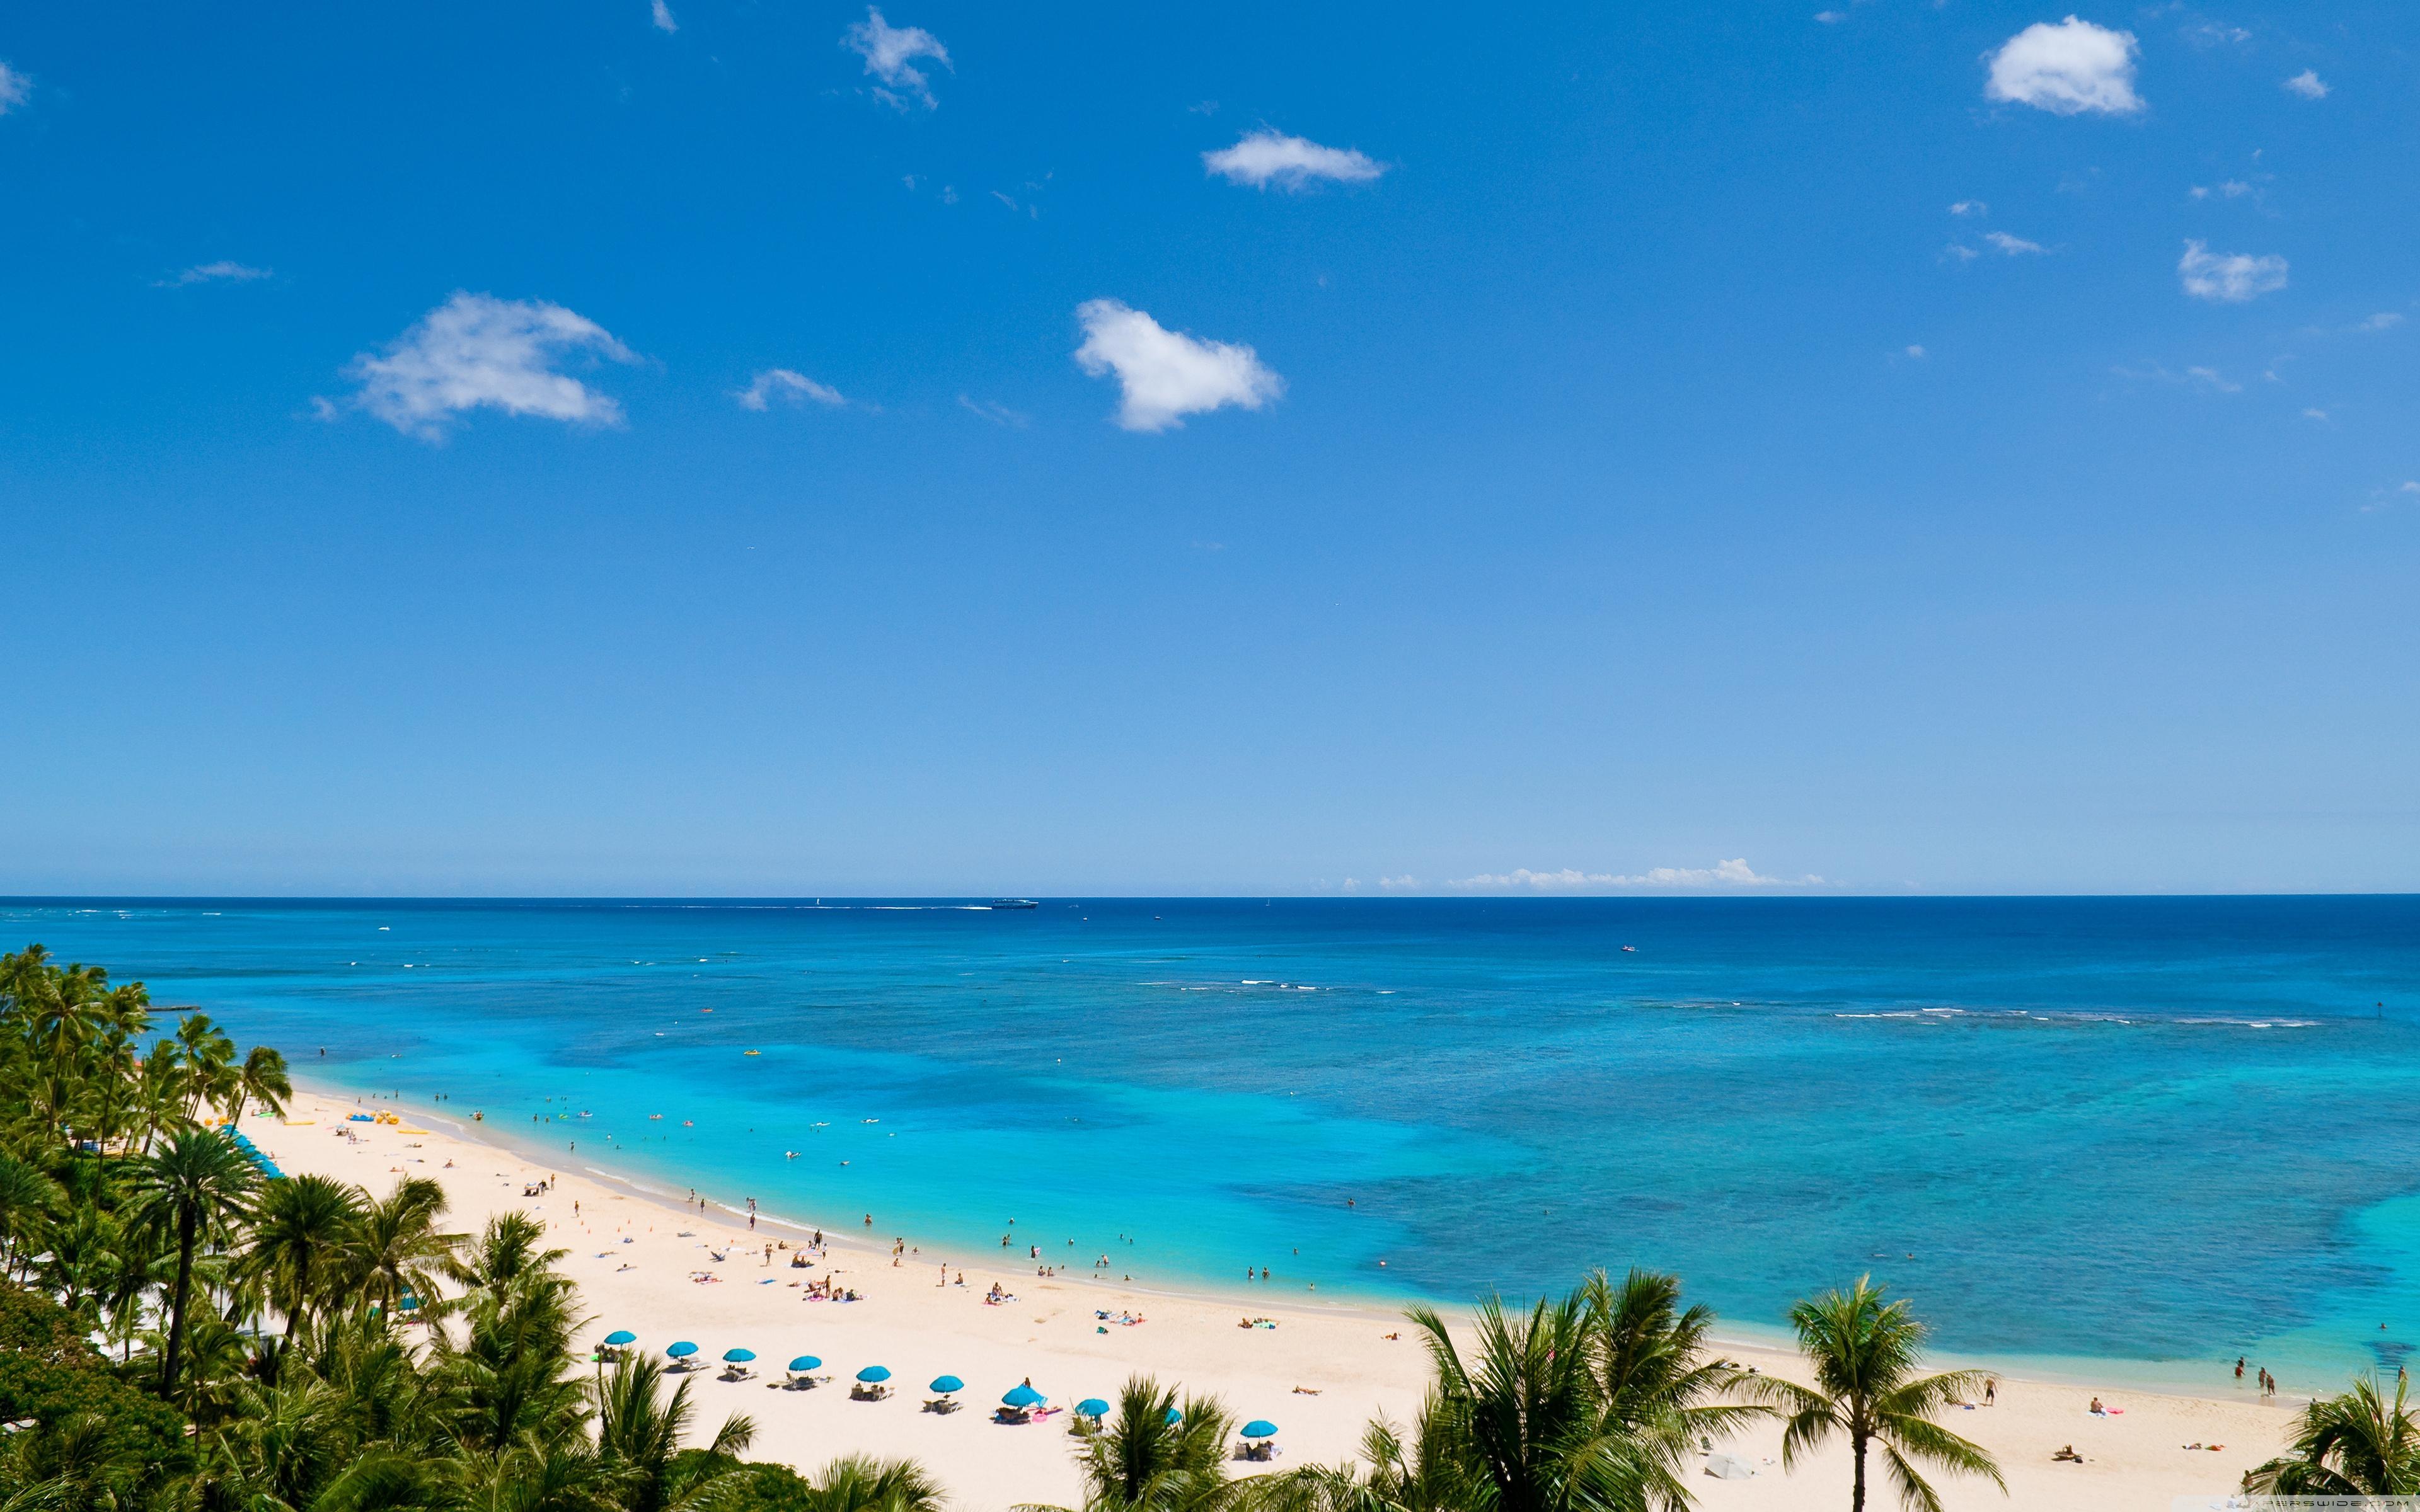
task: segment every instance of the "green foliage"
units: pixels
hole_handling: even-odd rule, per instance
[[[2420,1492],[2420,1427],[2407,1402],[2408,1382],[2399,1372],[2389,1402],[2375,1376],[2359,1377],[2345,1394],[2312,1401],[2303,1413],[2288,1455],[2272,1460],[2250,1473],[2248,1490],[2280,1495],[2348,1498],[2406,1496]]]
[[[126,1381],[85,1341],[80,1320],[47,1296],[0,1282],[0,1423],[34,1419],[38,1437],[67,1434],[85,1459],[98,1458],[114,1467],[106,1477],[131,1489],[163,1483],[191,1462],[180,1414]]]

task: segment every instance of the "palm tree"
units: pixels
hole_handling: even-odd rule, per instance
[[[281,1116],[293,1092],[283,1055],[272,1047],[257,1044],[250,1050],[236,1074],[235,1093],[230,1105],[231,1124],[239,1124],[246,1103],[259,1103],[266,1116]]]
[[[782,1504],[799,1512],[939,1512],[944,1499],[939,1484],[919,1464],[908,1458],[883,1460],[865,1455],[848,1455],[834,1459],[807,1482],[805,1495]]]
[[[516,1211],[492,1216],[468,1254],[450,1255],[442,1264],[446,1276],[461,1286],[500,1296],[524,1274],[545,1271],[568,1255],[568,1250],[542,1248],[546,1228],[541,1221]]]
[[[2357,1378],[2346,1394],[2312,1401],[2304,1411],[2289,1453],[2252,1471],[2245,1489],[2277,1495],[2347,1498],[2401,1496],[2420,1492],[2420,1428],[2407,1406],[2407,1382],[2399,1371],[2390,1405],[2374,1375]]]
[[[1837,1433],[1847,1436],[1853,1454],[1852,1512],[1866,1508],[1868,1449],[1879,1443],[1886,1473],[1904,1504],[1920,1512],[1940,1512],[1939,1496],[1917,1472],[1917,1460],[1955,1473],[1985,1476],[2007,1490],[1996,1462],[1987,1451],[1931,1421],[1931,1414],[1980,1391],[1982,1373],[1962,1370],[1919,1377],[1916,1371],[1927,1328],[1914,1318],[1905,1300],[1885,1301],[1883,1290],[1862,1276],[1852,1289],[1829,1291],[1793,1305],[1790,1317],[1818,1383],[1811,1389],[1758,1376],[1746,1383],[1788,1414],[1782,1452],[1785,1470]]]
[[[359,1239],[366,1208],[360,1188],[325,1176],[304,1175],[271,1183],[256,1214],[251,1244],[244,1257],[243,1271],[265,1281],[271,1302],[287,1315],[288,1337],[299,1336],[308,1314],[322,1293],[343,1278],[346,1259]]]
[[[1459,1512],[1472,1501],[1461,1471],[1463,1459],[1438,1396],[1432,1390],[1416,1419],[1408,1440],[1396,1425],[1382,1418],[1368,1424],[1358,1453],[1368,1471],[1360,1473],[1351,1462],[1337,1467],[1311,1466],[1293,1473],[1291,1493],[1280,1503],[1305,1501],[1322,1512]]]
[[[1176,1388],[1163,1388],[1150,1377],[1135,1376],[1122,1387],[1117,1407],[1108,1427],[1086,1443],[1082,1459],[1086,1512],[1217,1512],[1250,1500],[1259,1488],[1228,1479],[1225,1470],[1234,1422],[1217,1398],[1197,1396],[1179,1401]]]
[[[131,1180],[135,1225],[174,1233],[178,1265],[170,1292],[171,1309],[163,1354],[161,1390],[163,1397],[174,1399],[195,1247],[206,1235],[217,1233],[248,1212],[255,1183],[255,1169],[225,1137],[200,1130],[178,1134],[155,1154],[141,1159]]]
[[[361,1272],[359,1280],[367,1300],[377,1303],[392,1314],[408,1295],[428,1302],[436,1297],[437,1268],[449,1259],[466,1236],[438,1231],[437,1222],[448,1206],[442,1185],[427,1178],[406,1178],[384,1198],[371,1201],[359,1223],[354,1260]]]
[[[1479,1309],[1475,1356],[1466,1362],[1440,1316],[1423,1305],[1408,1315],[1424,1335],[1435,1370],[1445,1440],[1459,1446],[1475,1512],[1569,1512],[1572,1508],[1643,1506],[1655,1488],[1664,1444],[1645,1440],[1607,1412],[1595,1372],[1604,1352],[1594,1347],[1585,1299],[1576,1293],[1559,1300],[1541,1300],[1526,1317],[1512,1315],[1492,1298]]]
[[[10,1274],[18,1273],[38,1246],[34,1242],[67,1197],[58,1183],[31,1164],[0,1151],[0,1257],[6,1258]]]
[[[753,1441],[753,1425],[744,1414],[728,1417],[711,1441],[703,1460],[685,1465],[676,1462],[693,1409],[689,1396],[690,1381],[681,1381],[667,1400],[660,1396],[661,1367],[649,1357],[624,1357],[610,1374],[599,1373],[595,1389],[599,1455],[626,1479],[623,1505],[628,1512],[683,1512],[710,1504],[735,1489],[737,1460]]]
[[[227,1090],[236,1081],[233,1041],[215,1026],[206,1013],[194,1012],[183,1016],[175,1036],[185,1072],[183,1115],[187,1120],[197,1120],[204,1107],[226,1102]]]
[[[1708,1355],[1705,1344],[1715,1317],[1705,1305],[1681,1306],[1681,1282],[1674,1276],[1633,1269],[1619,1285],[1601,1270],[1582,1284],[1581,1294],[1596,1355],[1597,1387],[1605,1412],[1601,1430],[1623,1432],[1638,1442],[1640,1465],[1652,1481],[1653,1499],[1671,1508],[1688,1504],[1679,1474],[1693,1444],[1729,1437],[1746,1419],[1769,1415],[1770,1408],[1725,1400],[1745,1378],[1740,1370]]]

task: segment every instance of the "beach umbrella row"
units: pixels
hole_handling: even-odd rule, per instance
[[[1049,1398],[1029,1383],[1020,1383],[1004,1394],[1001,1400],[1009,1407],[1022,1409],[1041,1405]],[[1278,1427],[1264,1419],[1256,1419],[1245,1425],[1240,1435],[1247,1440],[1265,1440],[1277,1436]],[[1082,1416],[1105,1418],[1112,1409],[1107,1400],[1092,1396],[1077,1403],[1074,1410]],[[878,1365],[864,1366],[855,1375],[859,1382],[877,1384],[890,1381],[892,1372],[887,1367]],[[954,1375],[941,1375],[930,1382],[929,1389],[939,1396],[965,1390],[963,1380]],[[823,1365],[820,1357],[803,1354],[791,1360],[786,1368],[793,1373],[811,1371]],[[696,1354],[700,1347],[690,1341],[678,1341],[667,1347],[665,1353],[677,1361]],[[726,1363],[740,1364],[753,1361],[757,1355],[743,1347],[727,1350],[721,1357]],[[618,1347],[635,1342],[635,1335],[627,1330],[618,1330],[607,1336],[605,1343]],[[1183,1413],[1172,1407],[1165,1418],[1170,1425],[1182,1424]]]

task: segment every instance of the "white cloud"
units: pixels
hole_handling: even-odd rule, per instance
[[[26,75],[4,63],[0,63],[0,116],[4,116],[13,109],[23,105],[30,99],[31,82]]]
[[[1974,260],[1981,255],[1975,249],[1962,244],[1953,243],[1946,247],[1944,255],[1962,262]]]
[[[2046,254],[2047,249],[2040,243],[1997,231],[1984,233],[1984,239],[2004,255],[2011,256]]]
[[[2214,369],[2205,366],[2189,366],[2185,371],[2187,380],[2206,386],[2215,392],[2231,393],[2242,392],[2242,385],[2227,379]]]
[[[1025,429],[1030,424],[1030,416],[994,401],[979,401],[965,393],[957,395],[957,403],[971,413],[994,424],[1012,428]]]
[[[793,405],[809,400],[827,406],[838,407],[845,404],[845,399],[837,390],[786,368],[773,368],[756,373],[746,389],[733,392],[733,396],[743,409],[761,412],[768,409],[769,399],[776,397]]]
[[[1910,345],[1904,348],[1905,354],[1908,358],[1916,360],[1924,360],[1928,355],[1927,350],[1922,345]]]
[[[1099,299],[1079,305],[1076,315],[1086,337],[1074,355],[1084,371],[1096,378],[1114,371],[1123,390],[1118,424],[1128,430],[1156,432],[1182,424],[1182,416],[1233,405],[1255,411],[1283,393],[1283,379],[1259,361],[1252,347],[1202,340],[1161,327],[1152,316],[1114,300]]]
[[[2286,287],[2289,266],[2284,256],[2210,253],[2201,240],[2188,240],[2178,268],[2183,289],[2190,296],[2220,302],[2245,302],[2260,295]]]
[[[1980,216],[1989,214],[1989,208],[1986,203],[1978,200],[1962,200],[1948,207],[1948,213],[1954,216]]]
[[[2330,88],[2317,74],[2315,70],[2306,69],[2304,72],[2282,81],[2282,87],[2305,99],[2315,100],[2325,98],[2330,92]]]
[[[619,424],[622,411],[614,400],[553,369],[563,358],[584,353],[632,363],[636,356],[597,323],[551,301],[504,301],[491,296],[458,291],[403,333],[380,355],[361,354],[347,370],[361,384],[353,403],[405,433],[437,440],[451,417],[484,405],[513,414],[600,424]]]
[[[2141,110],[2144,103],[2133,88],[2136,39],[2132,33],[2107,29],[2070,16],[2058,23],[2037,23],[2018,33],[1991,56],[1986,98],[2030,105],[2061,116],[2086,113],[2126,114]]]
[[[1388,168],[1356,149],[1338,149],[1264,128],[1243,135],[1233,147],[1201,154],[1207,172],[1235,183],[1264,190],[1271,184],[1297,193],[1315,179],[1365,183],[1379,177]]]
[[[2389,330],[2400,324],[2404,317],[2398,312],[2381,312],[2364,319],[2355,328],[2358,332],[2376,332]]]
[[[1826,24],[1837,24],[1848,19],[1846,12],[1836,10],[1824,10],[1815,14],[1813,18],[1816,22]]]
[[[242,282],[261,280],[271,276],[271,270],[223,260],[191,267],[169,278],[157,281],[154,286],[178,287],[217,281]]]
[[[917,58],[928,58],[946,68],[954,68],[944,46],[933,34],[915,26],[897,28],[889,25],[879,9],[869,5],[866,21],[851,25],[841,42],[863,57],[866,72],[892,87],[874,91],[878,97],[904,109],[903,94],[920,100],[928,109],[937,107],[926,74],[913,65]]]
[[[2407,481],[2399,486],[2398,491],[2407,494],[2420,495],[2420,481]]]
[[[1571,868],[1544,872],[1522,869],[1500,874],[1484,873],[1450,882],[1446,886],[1459,890],[1562,892],[1650,889],[1760,888],[1823,887],[1825,879],[1812,874],[1793,879],[1758,874],[1744,857],[1719,861],[1711,868],[1659,867],[1638,874],[1590,873]]]
[[[677,32],[678,26],[666,0],[651,0],[651,20],[654,26],[667,34]]]
[[[2306,408],[2302,411],[2303,417],[2323,424],[2329,421],[2329,416],[2326,411],[2316,408]]]
[[[2242,385],[2226,378],[2218,370],[2206,366],[2190,366],[2179,373],[2157,363],[2148,363],[2141,366],[2118,366],[2111,369],[2114,375],[2130,380],[2164,382],[2201,389],[2207,392],[2233,393],[2242,392]]]

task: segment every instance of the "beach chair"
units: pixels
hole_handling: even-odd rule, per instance
[[[1032,1420],[1031,1412],[1024,1409],[1003,1405],[994,1411],[995,1422],[1005,1425],[1019,1426],[1030,1424]]]

